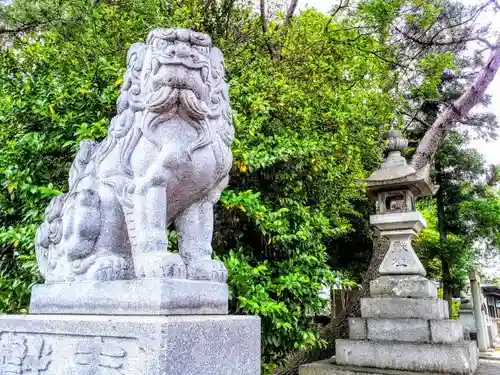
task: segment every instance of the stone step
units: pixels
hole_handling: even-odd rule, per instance
[[[328,359],[303,365],[299,367],[299,375],[438,375],[437,373],[405,371],[397,370],[371,368],[352,366],[341,366],[336,364],[335,357]],[[496,375],[500,374],[500,361],[494,361],[480,360],[477,370],[474,373],[474,375]]]
[[[361,318],[349,318],[349,338],[352,340],[363,340],[405,342],[424,343],[449,344],[458,343],[463,341],[463,330],[460,321],[452,320],[435,320],[413,319],[379,319],[371,318],[367,319]]]
[[[382,276],[370,282],[370,293],[371,297],[395,297],[428,298],[437,298],[437,285],[433,282],[424,277],[417,275],[385,275],[387,276]]]
[[[361,317],[366,318],[395,319],[401,318],[439,320],[449,319],[448,305],[447,302],[439,299],[418,299],[406,298],[384,297],[377,297],[373,298],[361,298]]]
[[[470,375],[477,369],[479,358],[476,342],[464,342],[456,344],[426,344],[383,342],[379,342],[364,340],[353,340],[337,339],[336,344],[336,361],[337,365],[355,366],[421,372],[432,372],[456,375]]]

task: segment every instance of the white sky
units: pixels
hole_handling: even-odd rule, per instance
[[[477,148],[482,153],[489,164],[500,164],[500,139],[496,141],[487,143],[483,141],[475,141],[471,142],[471,147]],[[487,93],[492,95],[492,103],[487,110],[496,113],[500,121],[500,71],[488,89]],[[314,7],[324,12],[328,12],[334,6],[338,4],[339,0],[299,0],[299,7],[303,8],[308,7]],[[480,20],[478,21],[482,24],[491,24],[491,30],[500,32],[500,12],[496,14],[492,7],[489,9],[484,11]],[[479,3],[484,3],[484,1],[472,0],[462,0],[462,3],[471,5]]]

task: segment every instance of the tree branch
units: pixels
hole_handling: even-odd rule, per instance
[[[275,54],[274,49],[267,35],[266,35],[268,31],[267,19],[266,4],[265,0],[260,0],[260,17],[263,36],[266,45],[269,51],[271,59],[274,59]]]
[[[290,23],[298,4],[298,0],[291,0],[290,4],[287,11],[284,22],[284,28],[286,28],[289,24]]]
[[[0,26],[0,34],[17,34],[17,33],[30,31],[43,24],[43,23],[35,21],[34,21],[22,25],[15,28],[8,28],[3,25]]]
[[[411,36],[404,32],[394,25],[395,30],[414,42],[426,46],[444,46],[458,44],[462,42],[467,42],[462,39],[454,40],[450,42],[435,42],[439,35],[445,31],[455,29],[462,26],[467,24],[474,23],[477,18],[482,12],[486,7],[488,7],[492,0],[488,0],[476,9],[470,17],[460,21],[446,26],[441,28],[434,33],[427,42],[423,42],[419,37]],[[432,28],[432,25],[425,30],[421,33],[419,33],[419,36],[422,37]],[[469,33],[471,32],[469,29]]]
[[[473,41],[481,42],[487,46],[492,49],[496,47],[490,43],[487,39],[477,36],[470,37],[458,39],[454,39],[446,41],[433,41],[434,37],[429,41],[422,40],[414,37],[408,34],[396,27],[394,28],[405,37],[417,44],[429,47],[434,46],[447,46],[465,43]]]
[[[327,31],[329,26],[333,20],[336,15],[343,9],[347,7],[349,4],[349,0],[347,0],[345,4],[344,5],[344,0],[340,0],[340,1],[336,8],[334,9],[332,9],[329,19],[325,26],[325,32]]]
[[[474,106],[478,103],[493,80],[500,67],[500,46],[492,49],[492,53],[486,64],[480,71],[471,87],[466,90],[455,102],[438,117],[427,131],[419,144],[412,161],[412,166],[418,171],[430,163],[437,150],[440,142],[448,130],[452,128],[457,119],[467,115]]]
[[[267,25],[267,24],[266,5],[265,0],[260,0],[260,15],[261,25],[263,33],[267,33],[268,28]]]
[[[340,1],[337,7],[331,12],[330,16],[330,20],[332,20],[338,13],[340,11],[345,8],[349,5],[349,0],[347,0],[345,4],[344,5],[344,0],[340,0]]]
[[[410,114],[404,111],[400,110],[399,112],[404,115],[410,118],[410,123],[406,126],[404,130],[406,131],[413,121],[417,121],[427,129],[431,127],[431,124],[419,118],[418,117],[418,111],[413,115]]]

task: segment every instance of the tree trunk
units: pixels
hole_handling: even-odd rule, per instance
[[[436,183],[441,186],[436,195],[437,214],[438,224],[438,228],[441,252],[440,260],[441,260],[442,281],[443,299],[448,302],[449,315],[451,316],[452,310],[452,289],[450,285],[451,275],[450,264],[446,258],[442,255],[447,244],[447,231],[445,211],[445,204],[443,186],[442,188],[443,180],[442,167],[438,160],[435,165],[436,169]]]
[[[447,301],[448,303],[449,315],[451,318],[452,314],[452,306],[453,298],[452,289],[450,285],[449,281],[451,278],[450,266],[448,262],[448,261],[441,259],[442,264],[442,268],[443,290],[443,300]]]
[[[415,154],[412,160],[412,165],[417,171],[431,163],[439,145],[447,131],[453,128],[454,122],[458,119],[467,115],[483,96],[486,90],[493,80],[500,67],[500,47],[496,47],[492,53],[485,66],[481,69],[474,82],[455,102],[437,118],[426,132],[419,144]]]
[[[279,368],[275,371],[275,375],[297,375],[299,366],[308,363],[329,358],[335,355],[335,339],[340,338],[344,338],[348,336],[348,317],[355,316],[359,316],[360,308],[360,299],[368,295],[369,291],[369,282],[378,277],[378,270],[383,259],[388,250],[389,242],[387,238],[378,236],[374,243],[372,257],[368,268],[364,276],[361,286],[361,293],[356,294],[352,293],[345,309],[334,319],[321,330],[320,338],[326,341],[327,345],[322,348],[317,347],[313,349],[301,351],[291,354],[286,361],[286,367]]]

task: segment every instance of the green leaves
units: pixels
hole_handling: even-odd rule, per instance
[[[492,255],[499,240],[500,206],[498,193],[484,183],[486,170],[483,158],[477,150],[466,148],[466,138],[455,133],[451,133],[443,142],[436,156],[438,178],[441,186],[436,198],[420,202],[420,210],[425,216],[428,226],[421,234],[416,244],[420,256],[427,264],[427,269],[432,277],[442,279],[446,284],[451,286],[456,295],[468,281],[467,272],[477,262]],[[441,273],[441,261],[447,262],[450,269],[450,274]],[[481,251],[480,243],[486,245],[485,249]]]
[[[362,12],[368,17],[381,26],[386,27],[398,16],[401,8],[405,2],[404,0],[366,0],[361,2],[360,2],[359,6]]]
[[[419,62],[417,67],[421,72],[423,78],[422,83],[411,88],[412,92],[416,98],[427,100],[433,99],[434,100],[440,99],[440,95],[438,88],[441,82],[443,74],[447,69],[452,71],[455,67],[453,55],[450,51],[446,53],[433,53],[426,56],[421,60]]]

